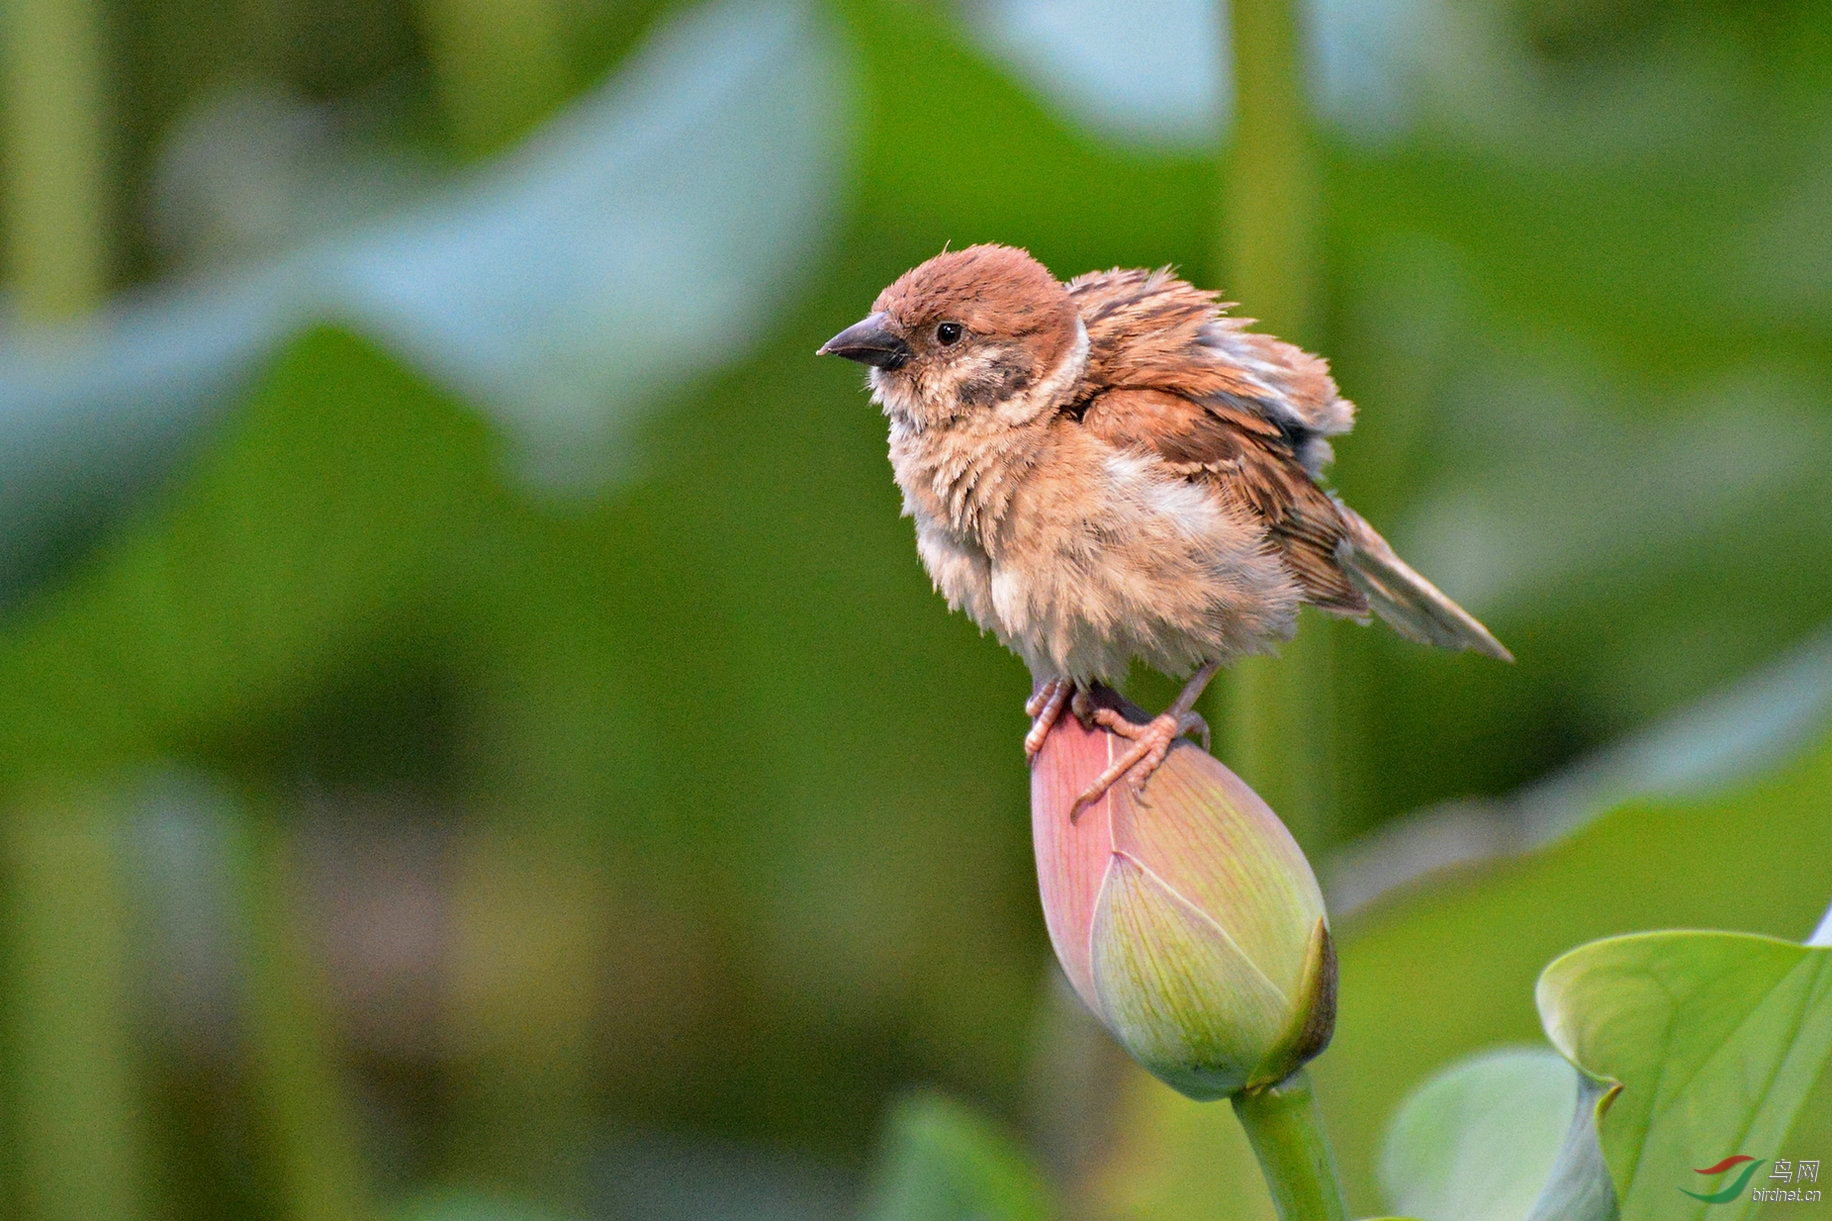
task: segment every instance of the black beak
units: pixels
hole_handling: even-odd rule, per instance
[[[885,328],[886,314],[877,312],[842,331],[817,349],[817,355],[836,355],[878,368],[893,370],[899,368],[909,359],[910,351],[906,343]]]

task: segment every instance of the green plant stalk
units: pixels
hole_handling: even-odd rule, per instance
[[[1229,293],[1266,328],[1296,343],[1314,346],[1319,342],[1317,298],[1320,275],[1320,207],[1316,158],[1303,91],[1304,74],[1299,7],[1293,0],[1237,0],[1229,5],[1235,78],[1234,129],[1222,255],[1230,276]]]
[[[120,822],[108,802],[78,793],[20,802],[0,819],[0,843],[8,885],[6,1002],[9,1110],[16,1147],[15,1175],[4,1193],[22,1215],[41,1221],[89,1221],[101,1217],[131,1220],[148,1215],[139,1073],[133,1040],[131,924],[125,884]]]
[[[1282,648],[1279,655],[1241,658],[1229,671],[1225,679],[1222,747],[1224,760],[1274,808],[1307,854],[1317,854],[1340,833],[1332,812],[1339,808],[1334,690],[1336,667],[1334,625],[1319,616],[1306,615],[1300,634]]]
[[[29,322],[56,322],[86,314],[100,304],[106,288],[108,255],[101,15],[98,0],[5,0],[3,38],[4,90],[0,113],[0,141],[5,153],[6,256],[17,315]]]
[[[444,111],[457,142],[467,153],[482,154],[496,150],[519,135],[552,110],[566,95],[569,73],[565,57],[559,7],[551,0],[419,0],[419,7]]]
[[[498,1186],[562,1214],[581,1212],[589,1202],[589,1149],[594,1115],[589,1087],[595,1050],[602,1045],[599,986],[613,916],[604,848],[594,829],[553,819],[537,824],[483,821],[457,840],[453,884],[450,1012],[466,1074],[453,1098],[452,1162]]]
[[[1266,330],[1311,349],[1320,346],[1318,295],[1321,267],[1319,176],[1303,90],[1304,72],[1299,5],[1293,0],[1236,0],[1228,6],[1235,80],[1234,123],[1220,251],[1226,294]],[[1223,749],[1231,766],[1278,810],[1301,844],[1313,851],[1330,839],[1329,812],[1336,808],[1332,638],[1327,628],[1313,622],[1276,658],[1246,658],[1232,668],[1220,690]]]
[[[263,1122],[263,1138],[275,1184],[279,1216],[286,1221],[355,1221],[372,1214],[354,1138],[354,1118],[331,1060],[331,1036],[322,985],[292,899],[295,892],[280,828],[258,815],[246,815],[233,858],[239,875],[240,905],[249,933],[248,1024],[253,1076]]]
[[[1302,1069],[1281,1081],[1265,1088],[1244,1090],[1231,1099],[1261,1168],[1281,1221],[1348,1221],[1349,1213],[1332,1152],[1323,1129],[1308,1075]]]

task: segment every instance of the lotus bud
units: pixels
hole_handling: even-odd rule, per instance
[[[1129,1054],[1160,1079],[1194,1099],[1215,1099],[1283,1080],[1324,1049],[1332,1035],[1335,1017],[1336,961],[1320,889],[1305,857],[1274,812],[1232,772],[1187,740],[1176,744],[1140,794],[1128,775],[1076,816],[1075,799],[1130,743],[1102,728],[1087,729],[1072,715],[1063,715],[1045,740],[1032,772],[1033,836],[1045,919],[1055,952],[1074,990]],[[1142,722],[1145,718],[1110,691],[1097,687],[1094,699]]]

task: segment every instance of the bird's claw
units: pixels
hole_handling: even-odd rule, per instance
[[[1204,719],[1194,712],[1167,712],[1142,725],[1130,721],[1112,709],[1098,706],[1093,713],[1096,723],[1119,736],[1129,739],[1133,744],[1089,785],[1076,800],[1070,814],[1072,822],[1108,792],[1110,788],[1136,767],[1141,769],[1133,783],[1135,792],[1142,792],[1177,738],[1187,733],[1198,733],[1207,750],[1211,733]]]
[[[1033,723],[1024,741],[1027,763],[1033,763],[1048,734],[1058,721],[1074,689],[1074,684],[1067,679],[1050,679],[1041,685],[1026,702],[1025,713],[1033,718]]]

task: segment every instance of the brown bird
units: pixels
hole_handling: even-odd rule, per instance
[[[1300,604],[1366,621],[1370,610],[1411,640],[1513,660],[1481,624],[1400,559],[1379,533],[1319,482],[1332,453],[1328,437],[1349,431],[1355,407],[1340,395],[1324,360],[1248,327],[1212,292],[1197,289],[1165,269],[1094,271],[1063,284],[1027,252],[998,244],[938,254],[882,291],[869,314],[818,349],[866,364],[872,396],[890,420],[890,459],[924,564],[941,594],[1026,661],[1035,680],[1025,752],[1032,759],[1067,704],[1084,723],[1103,725],[1133,743],[1080,797],[1079,810],[1136,766],[1141,787],[1180,734],[1208,731],[1192,707],[1221,664],[1292,638]],[[1188,682],[1166,712],[1141,727],[1088,700],[1093,683],[1117,684],[1135,658]]]

